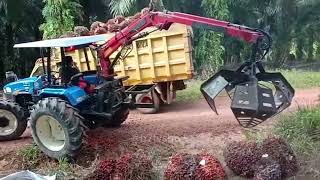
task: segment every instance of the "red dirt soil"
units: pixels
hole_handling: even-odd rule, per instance
[[[166,158],[175,153],[179,152],[194,153],[198,153],[202,151],[212,153],[219,158],[221,154],[222,149],[228,142],[245,138],[243,134],[244,129],[239,126],[232,113],[229,107],[230,103],[228,97],[220,97],[216,103],[220,116],[216,115],[208,106],[204,99],[194,102],[183,103],[177,102],[171,105],[164,105],[161,109],[161,113],[150,115],[143,115],[136,111],[131,112],[128,119],[121,128],[109,129],[100,128],[92,131],[92,133],[97,134],[103,139],[112,139],[110,142],[116,147],[105,150],[102,146],[99,156],[105,158],[117,156],[127,152],[134,152],[140,149],[146,150],[150,152],[154,151],[164,153],[157,156]],[[320,88],[305,90],[298,90],[293,103],[290,109],[285,112],[288,113],[301,106],[310,106],[318,103],[318,97],[320,93]],[[24,134],[22,139],[14,141],[4,142],[0,142],[0,163],[6,153],[13,151],[33,142],[29,128]],[[263,128],[273,123],[276,120],[271,120],[254,129]],[[170,152],[171,154],[164,154]]]

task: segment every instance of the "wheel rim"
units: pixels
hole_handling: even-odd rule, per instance
[[[18,126],[18,121],[16,117],[12,112],[5,110],[0,110],[0,136],[7,136],[15,132]]]
[[[142,103],[153,103],[152,100],[152,98],[148,96],[143,96],[141,100]]]
[[[48,149],[52,151],[59,151],[63,149],[65,145],[66,138],[65,137],[65,133],[61,125],[54,117],[47,115],[42,115],[44,116],[40,116],[36,123],[36,133],[41,143]]]

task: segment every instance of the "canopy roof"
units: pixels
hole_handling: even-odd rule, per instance
[[[86,36],[78,37],[64,38],[54,39],[38,41],[25,43],[17,44],[14,45],[14,48],[40,48],[59,47],[68,47],[87,44],[103,41],[107,40],[106,39],[106,35],[94,35],[92,36]]]

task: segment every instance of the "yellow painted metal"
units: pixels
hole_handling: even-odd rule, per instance
[[[174,23],[168,31],[157,31],[144,38],[137,40],[132,43],[132,50],[125,60],[118,62],[115,68],[115,73],[120,77],[129,76],[129,79],[125,83],[126,86],[130,86],[140,84],[151,84],[161,82],[166,82],[191,79],[193,77],[194,69],[192,61],[192,44],[191,46],[192,29],[187,26]],[[76,64],[81,71],[88,71],[85,57],[84,50],[77,50],[75,51],[66,53],[66,55],[72,56]],[[86,49],[89,60],[90,70],[96,70],[97,64],[96,53],[88,48]],[[53,56],[54,62],[52,63],[54,71],[56,68],[56,62],[59,62],[61,58],[59,49],[54,49]],[[114,34],[106,34],[106,40],[110,39]],[[111,62],[117,53],[117,52],[111,56]],[[154,29],[153,27],[152,28],[148,28],[144,31],[150,31]],[[41,67],[41,61],[38,62],[38,67]],[[36,72],[35,68],[33,72]]]

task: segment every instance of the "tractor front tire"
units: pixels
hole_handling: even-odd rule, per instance
[[[23,109],[17,104],[16,103],[2,100],[0,100],[0,141],[6,141],[13,140],[18,138],[23,134],[27,127],[27,118],[25,117]]]
[[[31,120],[30,122],[32,131],[32,135],[35,142],[38,146],[40,150],[50,157],[56,159],[66,158],[66,159],[70,160],[75,157],[76,157],[82,146],[83,137],[84,133],[84,128],[81,124],[83,119],[74,108],[65,101],[58,98],[45,98],[37,103],[34,109],[31,113]]]

